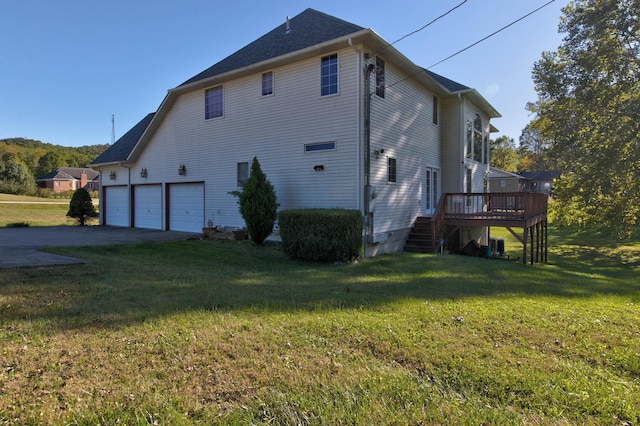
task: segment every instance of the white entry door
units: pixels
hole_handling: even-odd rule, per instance
[[[162,198],[161,185],[136,185],[134,188],[134,227],[138,228],[157,229],[162,229]]]
[[[440,170],[436,168],[427,167],[426,171],[424,192],[423,196],[425,201],[424,212],[425,216],[430,216],[435,212],[440,196]]]
[[[204,183],[189,183],[187,184],[171,184],[169,187],[168,207],[169,219],[169,230],[189,232],[201,232],[204,225]]]
[[[129,203],[128,190],[126,186],[114,186],[112,187],[104,187],[105,194],[104,199],[105,206],[104,219],[106,225],[120,226],[129,227]]]

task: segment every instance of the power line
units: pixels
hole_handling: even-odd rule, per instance
[[[460,3],[443,14],[437,17],[431,21],[420,28],[407,34],[393,42],[389,44],[382,49],[373,54],[376,54],[387,48],[392,46],[408,37],[417,33],[423,30],[442,18],[446,16],[458,8],[465,4],[469,0],[465,0]]]
[[[495,35],[508,28],[531,15],[535,13],[545,7],[554,2],[556,0],[550,0],[549,2],[541,6],[529,13],[516,20],[501,28],[493,33],[470,45],[464,48],[442,60],[426,68],[429,69],[440,64],[441,63],[446,61],[469,49]]]
[[[413,74],[412,74],[405,78],[385,87],[385,88],[389,88],[399,84],[412,78],[419,74],[436,66],[450,59],[471,48],[492,37],[526,18],[535,13],[554,2],[556,0],[551,0],[545,4],[515,20],[508,24],[485,37],[473,43],[451,55],[439,61],[432,65]]]

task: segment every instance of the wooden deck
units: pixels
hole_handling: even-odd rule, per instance
[[[408,242],[409,250],[415,247],[415,242],[420,239],[424,240],[426,244],[431,244],[435,252],[437,242],[448,239],[452,234],[446,230],[457,229],[461,227],[505,227],[523,244],[522,260],[525,264],[528,259],[531,263],[547,261],[547,214],[548,198],[546,194],[517,192],[519,193],[464,193],[444,194],[441,198],[434,215],[429,219],[421,218],[416,221],[416,236],[410,236]],[[522,234],[516,232],[513,228],[522,228]],[[429,232],[430,236],[426,237]]]

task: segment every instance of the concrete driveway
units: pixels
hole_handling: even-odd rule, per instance
[[[199,234],[173,231],[166,231],[132,228],[123,228],[107,226],[61,226],[57,227],[9,228],[0,228],[0,268],[64,264],[83,263],[83,260],[41,252],[41,248],[51,246],[92,246],[141,243],[146,242],[183,240],[191,238],[197,238]]]

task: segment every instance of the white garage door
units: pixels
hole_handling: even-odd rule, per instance
[[[204,222],[204,184],[200,183],[191,183],[189,184],[173,184],[169,186],[169,230],[201,233]]]
[[[138,185],[134,187],[134,226],[137,228],[162,229],[162,206],[161,185]]]
[[[119,186],[115,187],[104,187],[105,193],[105,222],[107,225],[120,226],[129,226],[129,201],[127,187],[125,186]]]

